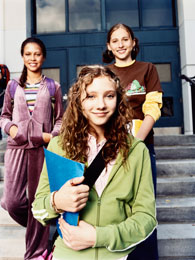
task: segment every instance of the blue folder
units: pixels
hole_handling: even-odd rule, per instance
[[[69,180],[76,177],[80,177],[83,176],[84,172],[85,165],[81,163],[71,160],[56,154],[46,149],[44,149],[46,163],[49,181],[50,188],[51,192],[58,190]],[[64,212],[62,215],[66,222],[70,224],[71,225],[75,225],[75,227],[78,223],[79,212],[74,213],[70,212]],[[60,231],[59,227],[58,220],[56,222],[59,235],[62,237],[61,231]]]

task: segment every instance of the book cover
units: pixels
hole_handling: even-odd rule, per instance
[[[50,188],[51,192],[58,190],[69,180],[76,177],[80,177],[83,176],[84,172],[85,165],[81,163],[68,159],[50,151],[46,149],[44,149],[44,151],[46,163],[48,175]],[[75,227],[78,223],[79,214],[78,212],[74,213],[70,212],[63,212],[62,215],[65,221],[71,225],[75,225]],[[56,222],[59,235],[62,237],[61,231],[60,231],[58,223],[58,219]]]
[[[132,135],[135,137],[137,134],[143,122],[143,120],[135,119],[133,120],[132,121]]]

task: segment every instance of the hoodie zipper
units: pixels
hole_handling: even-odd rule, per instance
[[[100,211],[101,199],[102,198],[98,197],[97,206],[97,213],[96,226],[99,226],[100,215]],[[95,260],[98,260],[98,248],[95,248]]]

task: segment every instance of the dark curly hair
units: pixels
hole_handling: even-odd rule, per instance
[[[46,48],[44,44],[40,39],[34,37],[30,37],[23,41],[23,42],[21,46],[21,56],[23,56],[24,52],[24,50],[25,46],[29,43],[34,43],[38,44],[41,49],[42,53],[44,58],[46,58]],[[24,87],[27,79],[27,69],[25,65],[24,65],[22,73],[20,79],[20,84],[23,88]]]
[[[127,25],[118,23],[118,24],[113,25],[110,29],[107,34],[107,43],[110,43],[112,33],[118,29],[121,28],[125,29],[128,32],[132,39],[133,40],[135,41],[135,45],[132,51],[131,52],[131,56],[132,60],[136,59],[137,56],[139,52],[139,42],[137,38],[135,37],[133,32],[131,28],[128,26]],[[102,61],[105,63],[111,63],[115,58],[115,57],[111,51],[107,49],[103,52],[102,57]]]
[[[66,155],[70,159],[85,163],[87,162],[87,155],[89,150],[88,143],[88,134],[91,127],[82,112],[81,93],[92,83],[95,78],[102,77],[108,77],[115,82],[117,94],[117,105],[114,113],[106,124],[104,135],[107,141],[102,152],[106,165],[117,156],[118,152],[121,152],[124,161],[126,161],[131,143],[131,139],[129,136],[130,128],[131,130],[132,114],[131,109],[126,101],[125,93],[121,86],[118,78],[109,68],[98,65],[91,66],[86,66],[81,70],[77,80],[69,90],[67,107],[62,120],[62,125],[60,133],[60,144]],[[95,130],[92,131],[96,134]]]

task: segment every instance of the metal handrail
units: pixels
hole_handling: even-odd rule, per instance
[[[0,97],[4,95],[5,91],[4,89],[0,94]]]
[[[195,86],[195,76],[193,77],[187,77],[186,75],[182,74],[180,77],[180,78],[185,80],[190,83],[191,86]]]

